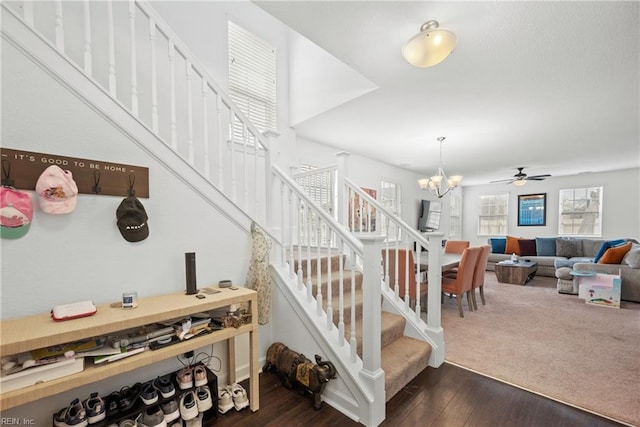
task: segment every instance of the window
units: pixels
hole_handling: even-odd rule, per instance
[[[328,212],[335,218],[337,214],[335,207],[337,203],[337,168],[326,168],[320,169],[314,166],[306,164],[300,164],[299,169],[299,173],[294,176],[296,182],[312,200],[322,207],[322,209]],[[310,217],[303,215],[300,226],[300,244],[316,245],[315,230],[313,227],[317,220],[315,212],[309,212]],[[320,238],[320,245],[325,246],[329,243],[332,247],[336,245],[334,241],[328,242],[332,237],[325,223],[322,222],[319,238]],[[309,232],[308,224],[311,222],[311,234],[307,235]],[[307,214],[306,210],[303,209],[302,213]]]
[[[380,202],[384,207],[397,216],[401,218],[401,190],[398,184],[382,180],[381,183]],[[396,230],[396,226],[392,223],[388,221],[381,221],[381,232],[383,235],[392,236],[395,238],[400,238],[400,229]]]
[[[462,239],[462,199],[461,195],[454,192],[450,192],[450,216],[449,231],[448,235],[450,240]]]
[[[261,132],[269,130],[277,131],[276,112],[276,49],[253,34],[229,20],[228,25],[229,49],[229,95],[239,108],[257,128]],[[234,125],[234,140],[242,142],[242,126],[235,120]]]
[[[602,199],[603,191],[603,187],[591,187],[589,188],[581,188],[560,190],[559,197],[559,235],[588,236],[601,236],[601,230]]]
[[[479,203],[478,235],[485,236],[490,236],[507,235],[508,203],[508,194],[500,194],[498,195],[490,195],[480,196]]]

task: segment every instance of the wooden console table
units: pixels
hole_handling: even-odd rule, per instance
[[[0,394],[0,410],[4,410],[57,394],[61,392],[127,372],[224,340],[228,340],[229,383],[236,383],[235,354],[235,337],[249,333],[250,405],[251,411],[257,411],[259,407],[258,328],[257,317],[257,292],[243,287],[236,289],[222,288],[219,293],[206,295],[202,300],[192,295],[185,295],[183,291],[176,293],[139,299],[139,306],[134,309],[124,309],[107,304],[99,305],[97,313],[93,316],[60,322],[53,321],[48,313],[0,321],[0,355],[11,355],[88,338],[103,336],[138,327],[164,321],[182,318],[197,313],[206,312],[233,304],[246,304],[251,315],[251,322],[236,328],[228,328],[155,350],[148,350],[118,361],[95,365],[87,359],[82,372]]]

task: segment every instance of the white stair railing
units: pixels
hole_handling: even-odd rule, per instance
[[[203,177],[256,221],[266,224],[269,210],[271,181],[269,150],[269,142],[220,88],[209,73],[165,22],[144,0],[117,1],[41,2],[26,0],[2,2],[3,11],[13,14],[124,109],[161,140]],[[239,127],[243,131],[234,135],[234,127]],[[104,16],[103,20],[94,18]]]

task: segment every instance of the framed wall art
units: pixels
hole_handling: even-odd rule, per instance
[[[517,226],[546,226],[546,193],[540,193],[538,194],[518,195],[518,219]]]

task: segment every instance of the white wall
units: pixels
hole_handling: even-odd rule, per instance
[[[523,187],[501,184],[493,184],[463,188],[463,238],[470,241],[475,245],[486,243],[488,236],[477,236],[478,199],[482,195],[509,193],[509,210],[507,234],[518,237],[531,238],[558,235],[558,218],[559,190],[564,189],[603,186],[602,221],[602,238],[608,239],[621,238],[640,238],[640,168],[601,173],[584,174],[575,176],[552,177],[542,181],[530,181]],[[547,193],[547,203],[546,226],[537,226],[517,227],[517,195]]]

